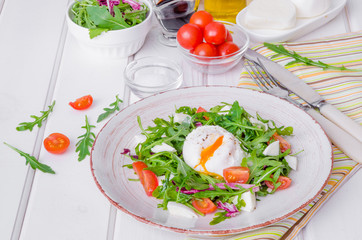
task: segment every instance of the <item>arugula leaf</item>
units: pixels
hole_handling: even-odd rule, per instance
[[[42,122],[46,120],[51,112],[52,112],[55,104],[55,99],[52,104],[49,106],[47,111],[39,111],[43,114],[39,117],[38,117],[34,115],[29,116],[35,119],[33,122],[24,122],[20,123],[18,127],[16,127],[16,130],[19,131],[23,131],[27,130],[32,131],[35,125],[36,127],[36,124],[39,128],[42,126]]]
[[[322,68],[324,70],[330,70],[351,71],[362,71],[362,70],[358,69],[349,69],[344,66],[338,67],[327,64],[320,61],[314,61],[306,57],[303,57],[294,51],[288,51],[282,44],[278,45],[270,44],[272,43],[266,43],[265,41],[264,46],[273,51],[278,53],[270,58],[274,58],[280,55],[284,55],[293,58],[294,60],[285,65],[287,66],[298,63],[302,63],[308,66],[313,66]]]
[[[34,170],[37,169],[45,173],[48,173],[55,174],[54,170],[49,166],[45,164],[40,163],[35,157],[28,154],[4,142],[4,144],[12,149],[18,153],[23,157],[26,159],[26,165],[29,164]]]
[[[119,105],[124,102],[122,100],[118,98],[118,95],[116,95],[116,101],[110,104],[109,106],[112,107],[113,105],[113,108],[105,108],[103,109],[105,112],[98,116],[97,123],[101,122],[103,120],[116,111],[119,111],[120,109]]]
[[[92,128],[95,128],[95,126],[89,124],[87,116],[85,116],[85,126],[82,126],[82,128],[86,129],[86,133],[78,137],[79,140],[76,145],[76,152],[80,152],[78,154],[78,161],[81,161],[85,159],[85,157],[90,155],[90,150],[89,150],[92,146],[94,142],[95,138],[95,134],[92,132],[91,131]]]
[[[221,211],[223,212],[219,212],[215,213],[215,217],[213,219],[209,224],[211,225],[215,225],[225,220],[231,218],[226,216],[226,214],[229,212],[225,211]]]

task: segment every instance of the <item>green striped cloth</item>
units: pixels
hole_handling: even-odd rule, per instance
[[[285,67],[317,91],[325,100],[336,107],[345,114],[362,125],[362,72],[332,71],[324,71],[319,68],[297,64]],[[247,232],[226,238],[230,240],[253,239],[271,239],[269,240],[284,239],[292,240],[330,196],[351,176],[359,169],[360,165],[348,158],[345,154],[334,146],[334,165],[332,174],[325,188],[317,198],[309,205],[297,213],[282,221],[264,228]],[[352,33],[311,41],[302,42],[284,43],[286,49],[295,51],[303,56],[330,64],[335,65],[344,65],[348,68],[357,68],[362,69],[362,32],[357,33]],[[256,90],[260,90],[246,72],[242,72],[238,86]],[[276,54],[263,46],[259,46],[254,49],[265,56],[269,57]],[[293,59],[281,56],[273,60],[284,66]]]

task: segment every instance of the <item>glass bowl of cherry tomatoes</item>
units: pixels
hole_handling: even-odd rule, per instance
[[[214,21],[212,17],[208,12],[203,11],[199,11],[191,15],[190,22],[182,26],[177,33],[177,47],[186,62],[199,71],[209,74],[218,74],[226,72],[238,64],[245,52],[249,46],[249,36],[237,25],[233,23],[222,21]]]

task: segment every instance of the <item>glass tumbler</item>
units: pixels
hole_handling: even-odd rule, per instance
[[[154,12],[157,19],[161,26],[161,34],[159,35],[159,39],[162,44],[169,46],[176,47],[176,40],[177,30],[185,24],[189,22],[191,16],[198,8],[200,0],[151,0]]]

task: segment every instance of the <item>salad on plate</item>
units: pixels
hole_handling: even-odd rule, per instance
[[[244,211],[252,212],[255,208],[257,199],[287,188],[291,185],[292,179],[288,177],[291,170],[296,170],[297,162],[296,153],[291,154],[291,147],[284,136],[291,136],[293,132],[293,127],[278,126],[271,120],[263,119],[258,114],[251,116],[236,100],[233,104],[223,103],[214,107],[207,111],[201,107],[197,108],[186,106],[179,107],[168,119],[157,118],[153,120],[154,126],[142,127],[141,117],[137,118],[142,134],[135,136],[137,146],[133,149],[124,149],[123,154],[131,158],[132,164],[123,165],[134,170],[139,179],[128,179],[135,181],[139,180],[143,186],[147,195],[163,200],[158,206],[174,214],[192,218],[207,214],[216,213],[209,225],[214,225],[240,214]]]

